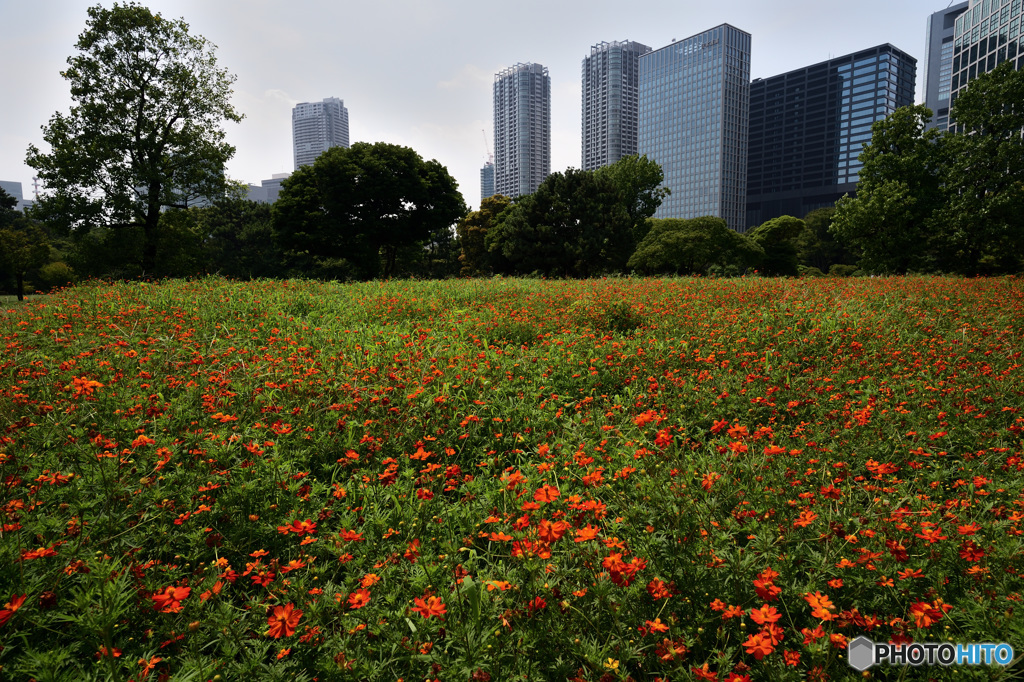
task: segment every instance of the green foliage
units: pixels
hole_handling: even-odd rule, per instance
[[[651,219],[648,233],[628,261],[628,267],[642,274],[705,274],[711,268],[716,266],[732,274],[741,274],[749,268],[757,265],[764,257],[764,250],[749,238],[730,229],[723,219],[707,216],[688,220],[676,219]]]
[[[859,156],[863,163],[856,198],[845,197],[838,202],[830,229],[844,245],[860,255],[860,266],[880,273],[902,273],[932,269],[934,262],[934,237],[937,227],[935,215],[942,202],[941,172],[947,153],[946,138],[934,129],[924,130],[933,113],[923,105],[900,108],[886,119],[873,124],[871,142]]]
[[[609,177],[571,168],[563,172],[553,173],[544,180],[533,195],[523,197],[498,216],[486,239],[488,250],[506,260],[516,272],[540,272],[546,276],[585,277],[614,270],[624,248],[628,250],[632,237],[628,214],[620,199],[619,189]]]
[[[76,277],[73,268],[63,261],[57,261],[48,263],[40,268],[38,277],[40,289],[46,291],[70,284],[76,281]]]
[[[647,221],[668,193],[668,189],[660,187],[663,177],[660,166],[644,157],[630,156],[594,171],[572,169],[548,176],[533,195],[520,197],[494,220],[485,242],[495,270],[506,273],[538,273],[545,276],[584,277],[627,270],[628,259],[647,232]]]
[[[770,276],[798,276],[798,264],[797,241],[806,230],[806,224],[801,220],[788,215],[767,221],[747,234],[751,240],[762,248],[765,254],[761,266],[761,273]]]
[[[463,276],[477,276],[491,274],[490,254],[487,249],[486,236],[499,214],[511,204],[511,199],[502,195],[495,195],[482,199],[479,210],[469,213],[459,224],[457,228],[458,240],[461,252],[458,258],[461,265],[459,274]]]
[[[15,279],[15,292],[19,301],[24,300],[26,274],[48,263],[50,256],[50,247],[47,234],[38,223],[19,213],[6,227],[0,228],[0,271],[7,273]],[[0,209],[1,212],[10,209]]]
[[[847,264],[852,264],[855,260],[829,230],[836,211],[835,207],[828,207],[814,210],[805,215],[803,219],[806,229],[797,236],[794,242],[797,250],[797,257],[801,265],[815,268],[823,272],[828,271],[831,266],[838,263]]]
[[[411,148],[382,143],[356,143],[348,148],[335,147],[320,155],[313,164],[299,169],[284,182],[281,194],[273,209],[273,223],[278,242],[290,258],[293,270],[308,274],[326,269],[347,270],[359,278],[390,277],[397,274],[399,250],[416,244],[450,242],[445,234],[467,211],[454,180],[443,166],[435,160],[425,161]]]
[[[25,162],[36,170],[48,190],[35,207],[38,215],[55,228],[74,233],[102,227],[113,229],[141,228],[144,238],[140,261],[135,261],[147,274],[156,272],[161,207],[185,205],[199,196],[218,197],[227,189],[222,167],[234,153],[219,125],[225,120],[238,122],[242,118],[229,103],[234,76],[217,66],[213,45],[201,37],[192,35],[184,20],[168,20],[138,4],[115,4],[109,10],[101,6],[89,7],[87,24],[76,45],[78,53],[68,59],[69,68],[61,74],[69,83],[74,105],[69,114],[55,113],[43,130],[43,138],[52,150],[46,154],[31,145]],[[121,257],[136,256],[130,250]]]
[[[993,274],[1021,271],[1024,267],[1024,142],[1021,135],[1024,124],[1024,71],[1014,70],[1012,61],[1003,63],[993,71],[979,76],[958,97],[951,107],[950,118],[957,127],[958,133],[947,138],[948,154],[941,178],[948,190],[944,205],[939,213],[942,228],[941,249],[944,269],[965,274]]]
[[[649,228],[648,220],[653,216],[665,198],[671,194],[670,189],[662,186],[664,176],[660,165],[644,156],[632,155],[623,158],[612,164],[599,168],[595,172],[599,177],[603,176],[609,178],[618,189],[619,199],[629,216],[631,245],[628,249],[623,251],[615,264],[615,268],[620,271],[626,270],[626,261],[646,235]]]

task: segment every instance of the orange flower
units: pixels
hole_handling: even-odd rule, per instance
[[[380,581],[380,577],[373,573],[365,574],[360,583],[361,587],[368,588]]]
[[[660,621],[660,618],[656,618],[654,621],[646,620],[645,624],[650,632],[655,633],[667,632],[670,628],[668,626]]]
[[[361,608],[369,603],[371,596],[369,592],[363,588],[352,593],[347,599],[351,609],[355,610]]]
[[[140,677],[147,677],[148,675],[162,659],[156,656],[151,657],[148,661],[143,658],[138,659],[138,664],[144,668],[140,673]]]
[[[559,497],[561,493],[557,488],[547,485],[542,485],[534,494],[533,499],[538,502],[552,502]]]
[[[26,599],[27,595],[23,594],[13,596],[9,602],[4,604],[4,608],[0,611],[0,627],[3,627],[18,609],[22,606]]]
[[[759,661],[765,656],[770,654],[775,650],[770,638],[762,633],[757,633],[749,636],[746,642],[742,643],[746,648],[748,654],[754,655],[755,659]]]
[[[176,613],[181,612],[182,608],[180,601],[188,597],[191,591],[190,587],[182,587],[168,586],[161,592],[150,596],[154,603],[154,607],[159,611],[165,613]]]
[[[774,623],[781,619],[781,614],[773,607],[764,604],[762,607],[751,611],[751,617],[757,624],[762,625],[769,623]]]
[[[600,531],[600,528],[588,524],[588,525],[576,531],[575,535],[574,542],[581,543],[595,539]]]
[[[425,600],[421,598],[414,599],[416,605],[412,609],[413,612],[417,612],[426,619],[435,616],[439,617],[446,613],[446,606],[439,597],[431,596]]]
[[[804,598],[812,608],[812,616],[822,620],[829,621],[833,619],[833,615],[830,611],[835,609],[835,607],[828,597],[816,591],[813,595],[809,593],[805,594]]]
[[[286,605],[275,607],[272,615],[268,617],[269,629],[267,635],[276,638],[284,636],[292,636],[303,613],[301,610],[294,608],[294,604],[290,603]]]

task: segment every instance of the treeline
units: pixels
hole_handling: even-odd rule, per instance
[[[1005,64],[975,80],[951,107],[957,132],[925,130],[932,112],[921,106],[903,108],[874,125],[872,141],[863,151],[858,194],[799,218],[783,216],[739,234],[713,216],[683,220],[651,218],[667,194],[660,166],[644,157],[631,156],[595,171],[570,170],[550,175],[533,194],[513,199],[497,196],[482,200],[480,210],[469,213],[453,179],[438,161],[425,161],[412,149],[381,143],[331,149],[287,179],[274,206],[228,196],[202,207],[164,209],[154,231],[142,221],[114,227],[100,221],[51,219],[68,203],[43,199],[40,209],[26,215],[14,210],[15,201],[0,190],[0,291],[42,290],[85,278],[177,277],[216,274],[239,279],[301,277],[344,280],[402,277],[439,278],[462,276],[520,275],[586,277],[614,274],[794,276],[942,272],[970,275],[1024,272],[1024,73]]]
[[[953,133],[925,129],[933,113],[924,106],[905,107],[874,126],[872,140],[860,157],[864,164],[856,197],[839,201],[832,231],[855,253],[862,268],[879,273],[939,272],[969,275],[992,275],[1024,272],[1024,71],[1015,71],[1011,60],[972,81],[951,106],[950,119],[958,125]]]

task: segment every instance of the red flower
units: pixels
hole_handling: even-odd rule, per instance
[[[156,610],[165,613],[179,613],[182,609],[180,602],[189,596],[191,591],[191,587],[182,587],[168,586],[161,592],[151,596]]]
[[[276,638],[284,636],[292,636],[303,613],[301,610],[294,608],[294,604],[290,603],[286,605],[275,607],[272,615],[268,617],[269,629],[267,635]]]

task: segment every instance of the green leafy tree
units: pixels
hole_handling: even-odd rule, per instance
[[[738,274],[758,264],[764,256],[763,249],[747,236],[729,229],[726,222],[721,218],[707,216],[690,219],[650,219],[650,230],[628,262],[628,267],[644,275],[665,274],[692,275],[706,273],[713,267]]]
[[[463,276],[477,276],[489,274],[491,269],[490,258],[486,243],[486,236],[496,219],[511,203],[511,199],[501,194],[482,199],[479,210],[469,213],[459,224],[457,230],[460,252],[458,259],[461,266],[459,274]]]
[[[947,138],[948,153],[942,180],[947,190],[945,203],[940,219],[943,229],[942,249],[944,269],[968,274],[989,274],[1020,271],[1024,252],[1024,140],[1021,134],[1024,124],[1024,71],[1014,70],[1012,62],[1005,62],[992,71],[974,79],[952,104],[950,115],[958,133]]]
[[[69,83],[74,104],[68,114],[57,112],[43,128],[43,138],[52,150],[47,154],[30,145],[26,162],[36,170],[48,190],[37,205],[37,214],[49,224],[75,233],[98,226],[116,230],[141,229],[143,240],[140,266],[145,273],[155,272],[158,255],[160,213],[163,207],[187,205],[198,196],[217,197],[225,191],[224,164],[233,156],[235,148],[225,142],[221,122],[242,120],[229,101],[234,77],[217,65],[212,43],[191,34],[184,20],[168,20],[135,3],[115,4],[109,9],[99,6],[89,8],[86,28],[76,43],[78,53],[68,59],[69,68],[61,74]]]
[[[15,291],[19,301],[24,301],[25,279],[27,274],[46,264],[50,259],[50,246],[47,234],[38,223],[23,215],[16,215],[0,229],[0,269],[12,276],[15,282]],[[18,213],[12,209],[0,208],[0,212]]]
[[[486,239],[488,249],[494,258],[496,269],[523,273],[538,272],[547,276],[585,277],[622,269],[623,252],[628,253],[634,240],[633,227],[619,188],[610,176],[571,168],[563,172],[549,175],[534,194],[519,198],[514,204],[498,216]]]
[[[189,209],[193,214],[205,238],[203,245],[205,269],[237,280],[284,276],[283,256],[277,246],[274,236],[271,205],[238,198],[224,198],[207,207]]]
[[[855,260],[829,230],[836,211],[835,207],[826,207],[813,210],[803,217],[806,229],[796,237],[795,243],[799,265],[811,268],[816,268],[822,272],[828,272],[833,265],[852,265]]]
[[[293,268],[309,275],[368,278],[394,276],[400,250],[414,244],[425,244],[437,239],[440,232],[447,230],[466,214],[466,206],[455,181],[444,166],[435,160],[425,161],[411,148],[383,143],[355,143],[349,148],[335,147],[320,155],[312,165],[300,168],[284,182],[281,194],[273,209],[275,233],[282,248],[287,251]]]
[[[799,261],[797,251],[797,241],[806,228],[804,221],[791,216],[782,216],[767,221],[750,232],[748,236],[763,249],[765,255],[761,264],[762,273],[769,276],[797,276]]]
[[[628,243],[620,246],[617,250],[613,259],[613,269],[624,271],[629,257],[646,235],[649,228],[648,219],[652,218],[666,196],[670,195],[670,189],[663,186],[664,176],[660,165],[644,156],[632,155],[622,158],[614,163],[596,170],[597,176],[609,179],[617,188],[619,201],[627,213],[629,221]]]
[[[830,229],[844,245],[858,255],[861,267],[875,272],[892,273],[933,269],[935,262],[936,213],[941,209],[944,201],[941,178],[947,152],[946,137],[934,129],[924,130],[933,113],[922,105],[900,108],[886,119],[873,124],[871,141],[859,157],[863,163],[856,197],[843,197],[838,203]]]

